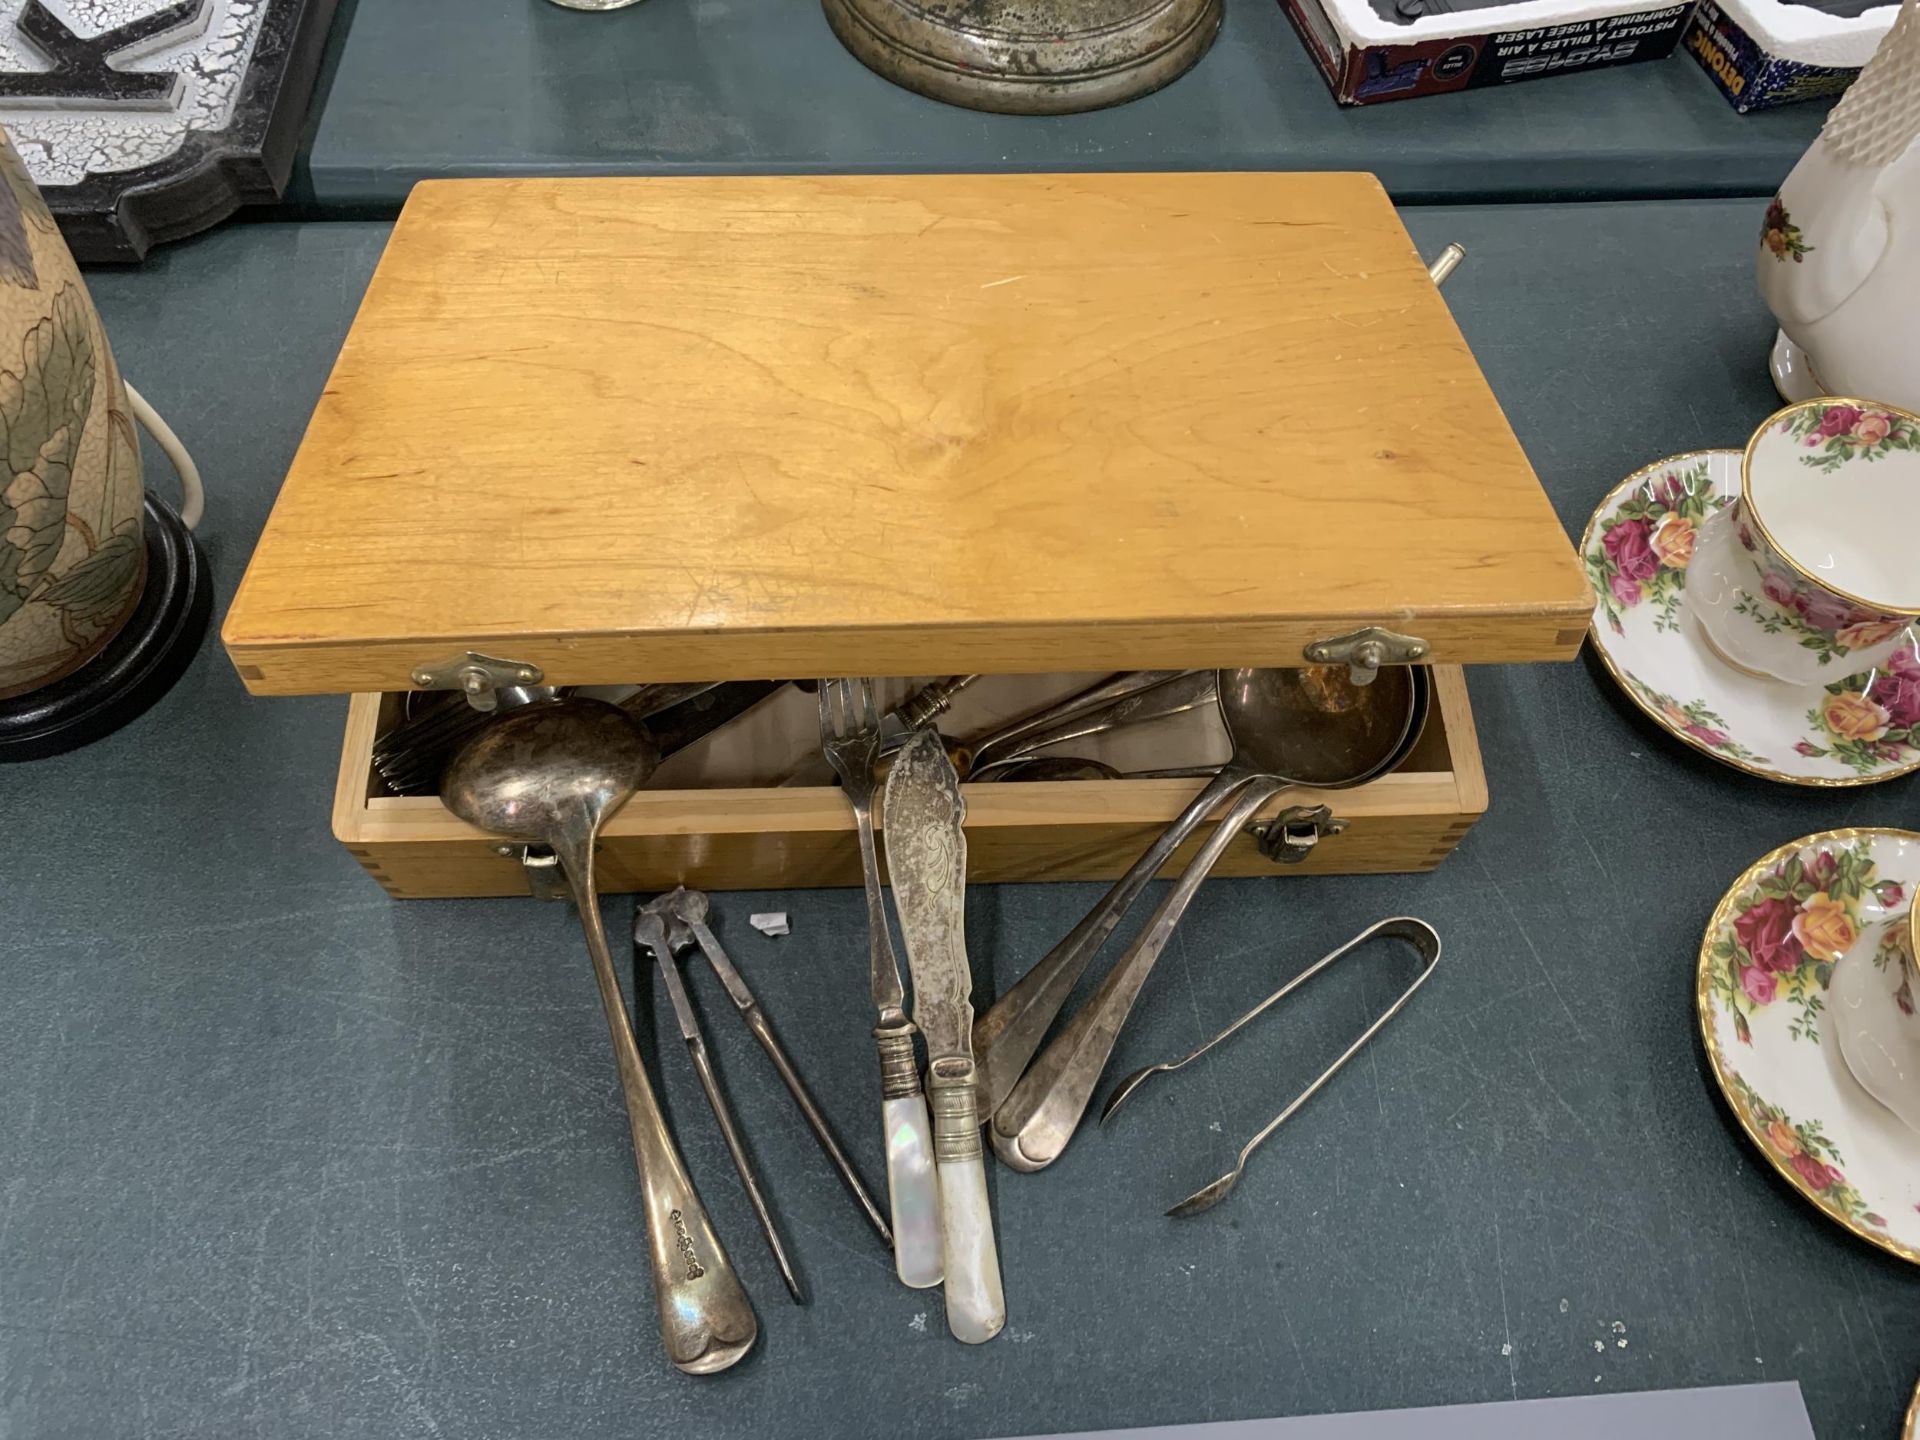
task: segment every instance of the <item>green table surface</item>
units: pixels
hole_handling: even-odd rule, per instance
[[[203,1437],[929,1440],[1767,1380],[1799,1380],[1820,1436],[1892,1438],[1920,1363],[1914,1271],[1830,1225],[1781,1184],[1732,1126],[1704,1069],[1692,1012],[1693,959],[1706,915],[1740,869],[1784,839],[1839,824],[1912,822],[1920,782],[1833,793],[1776,787],[1719,767],[1647,728],[1590,662],[1480,669],[1469,676],[1494,797],[1490,814],[1431,876],[1214,881],[1202,891],[1120,1043],[1114,1073],[1184,1050],[1304,962],[1384,914],[1422,914],[1446,937],[1441,970],[1373,1046],[1269,1143],[1227,1205],[1187,1223],[1159,1212],[1212,1173],[1389,993],[1385,966],[1344,970],[1104,1131],[1084,1133],[1045,1174],[991,1173],[1010,1315],[1005,1336],[976,1350],[946,1340],[937,1296],[902,1290],[707,976],[695,976],[722,1068],[814,1299],[788,1304],[656,994],[645,1029],[690,1165],[760,1309],[763,1345],[737,1372],[696,1382],[665,1366],[656,1338],[625,1123],[587,962],[568,911],[527,901],[390,902],[327,834],[344,701],[249,698],[212,641],[183,682],[140,722],[80,754],[0,771],[0,979],[0,1436],[29,1440]],[[1740,440],[1774,403],[1762,366],[1771,326],[1751,291],[1752,202],[1424,208],[1408,216],[1421,247],[1469,246],[1447,295],[1569,530],[1611,482],[1652,457]],[[204,531],[224,609],[386,235],[382,224],[237,225],[91,281],[123,366],[198,453],[210,492]],[[859,891],[717,896],[718,926],[868,1176],[881,1162]],[[982,886],[968,896],[968,929],[984,1002],[1072,925],[1099,886]],[[786,909],[794,934],[763,940],[746,915]]]
[[[1049,118],[985,115],[936,103],[890,85],[854,60],[829,32],[816,0],[655,0],[612,13],[575,12],[541,0],[367,0],[352,17],[296,197],[325,214],[392,214],[417,180],[457,174],[1252,168],[1374,170],[1401,202],[1770,194],[1814,136],[1826,107],[1822,101],[1741,117],[1688,56],[1436,97],[1342,109],[1274,0],[1229,0],[1221,37],[1195,70],[1160,93],[1101,113]]]

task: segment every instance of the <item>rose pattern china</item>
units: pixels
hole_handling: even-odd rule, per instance
[[[1881,827],[1823,832],[1778,848],[1746,871],[1723,896],[1707,927],[1697,960],[1695,1004],[1714,1079],[1745,1133],[1788,1184],[1849,1231],[1907,1260],[1920,1262],[1920,1151],[1909,1128],[1856,1081],[1837,1042],[1830,993],[1837,966],[1870,966],[1884,973],[1902,954],[1916,885],[1920,885],[1920,834]],[[1889,982],[1888,1004],[1898,1003]]]
[[[1784,399],[1801,400],[1824,394],[1853,393],[1920,410],[1920,288],[1912,279],[1920,270],[1920,36],[1920,0],[1907,0],[1878,48],[1765,210],[1755,254],[1757,288],[1780,324],[1770,360],[1774,381]]]
[[[1908,905],[1909,923],[1886,927],[1877,946],[1855,946],[1835,968],[1829,988],[1829,1002],[1839,1047],[1851,1073],[1861,1086],[1913,1130],[1920,1131],[1920,1015],[1916,1015],[1914,989],[1914,943],[1910,925],[1917,911]]]
[[[1700,528],[1689,604],[1715,650],[1730,664],[1797,685],[1885,666],[1897,655],[1920,649],[1920,563],[1915,560],[1915,536],[1920,533],[1920,416],[1867,402],[1821,399],[1786,408],[1763,424],[1746,447],[1739,497]]]
[[[1705,527],[1739,497],[1741,451],[1712,449],[1674,457],[1636,471],[1605,497],[1588,526],[1580,551],[1596,597],[1591,629],[1595,650],[1609,673],[1642,711],[1680,741],[1742,771],[1810,787],[1873,783],[1920,769],[1920,652],[1898,649],[1884,665],[1856,670],[1841,660],[1831,667],[1831,678],[1801,687],[1743,673],[1720,660],[1687,613],[1689,580]]]

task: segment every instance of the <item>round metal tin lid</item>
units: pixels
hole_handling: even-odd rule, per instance
[[[1222,0],[953,0],[934,9],[906,0],[823,0],[826,13],[838,37],[864,64],[896,83],[945,102],[977,109],[1016,113],[1062,113],[1096,109],[1130,100],[1167,84],[1191,67],[1209,47],[1221,23]]]

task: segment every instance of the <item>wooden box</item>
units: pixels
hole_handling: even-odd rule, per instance
[[[860,864],[851,813],[837,788],[769,788],[642,790],[607,824],[595,864],[602,891],[660,891],[682,884],[703,890],[860,885]],[[1288,790],[1264,809],[1256,825],[1291,807],[1326,803],[1343,828],[1322,838],[1298,861],[1282,863],[1265,855],[1252,832],[1241,835],[1215,870],[1224,875],[1428,871],[1449,854],[1487,807],[1487,791],[1463,677],[1457,667],[1439,667],[1426,732],[1406,763],[1389,776],[1347,792]],[[1195,795],[1199,780],[1117,780],[967,785],[968,876],[975,882],[1111,879],[1121,875]],[[528,882],[519,862],[431,798],[387,795],[372,765],[373,741],[399,715],[398,695],[352,696],[333,813],[334,833],[376,881],[397,899],[526,893]],[[1180,850],[1163,873],[1177,876],[1205,831]]]
[[[1315,646],[1373,625],[1412,638],[1437,678],[1432,733],[1407,768],[1333,802],[1351,825],[1304,868],[1419,869],[1437,862],[1486,804],[1459,664],[1571,658],[1589,616],[1589,590],[1568,540],[1394,210],[1372,176],[1338,174],[1100,175],[699,177],[431,182],[417,187],[398,223],[223,628],[229,655],[256,694],[353,693],[335,822],[340,837],[396,895],[493,894],[521,888],[517,868],[431,801],[381,795],[367,753],[416,671],[480,650],[562,685],[842,674],[1017,673],[1306,663]],[[644,791],[608,830],[607,887],[854,884],[851,820],[831,789]],[[1116,875],[1194,790],[1180,780],[972,786],[969,851],[976,880]],[[1228,874],[1271,868],[1250,844],[1224,862]]]

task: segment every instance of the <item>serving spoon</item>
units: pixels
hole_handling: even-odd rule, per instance
[[[648,1227],[655,1298],[662,1338],[672,1364],[687,1374],[709,1374],[731,1367],[749,1351],[758,1333],[754,1312],[689,1177],[648,1080],[621,993],[600,914],[592,861],[601,825],[651,776],[660,756],[645,727],[614,705],[581,697],[534,702],[495,719],[456,753],[442,780],[442,798],[450,812],[485,831],[550,846],[573,890],[608,1024],[626,1105]]]
[[[1008,1100],[1086,967],[1151,880],[1214,809],[1229,800],[1254,777],[1234,756],[1211,780],[1083,920],[977,1020],[974,1035],[980,1115],[984,1124]],[[1271,726],[1285,728],[1297,718],[1306,728],[1300,737],[1302,781],[1335,788],[1342,774],[1359,773],[1358,761],[1341,750],[1342,715],[1371,716],[1370,725],[1402,728],[1400,749],[1362,778],[1397,763],[1410,744],[1428,693],[1426,672],[1390,667],[1373,686],[1354,686],[1341,668],[1326,667],[1310,670],[1225,671],[1212,676],[1215,702],[1224,718],[1231,706],[1250,733]],[[1251,676],[1266,676],[1258,700],[1244,694],[1223,699],[1223,680],[1244,685]],[[1261,718],[1243,712],[1251,705],[1261,709]],[[1030,778],[1074,778],[1057,775]]]
[[[1217,694],[1221,718],[1234,748],[1230,760],[1081,925],[982,1019],[989,1026],[1003,1004],[1025,1002],[1018,1019],[1036,1043],[1095,951],[1146,883],[1217,804],[1231,800],[1231,806],[1142,931],[1088,1002],[1018,1079],[993,1113],[990,1134],[996,1153],[1015,1170],[1034,1171],[1056,1160],[1075,1131],[1140,990],[1196,891],[1246,824],[1279,791],[1295,784],[1330,790],[1361,784],[1400,762],[1422,709],[1424,679],[1405,667],[1385,667],[1369,685],[1355,685],[1344,666],[1295,669],[1243,669],[1218,672]],[[1007,1042],[1004,1028],[991,1038],[995,1047]],[[1036,1004],[1043,991],[1051,1010]]]

